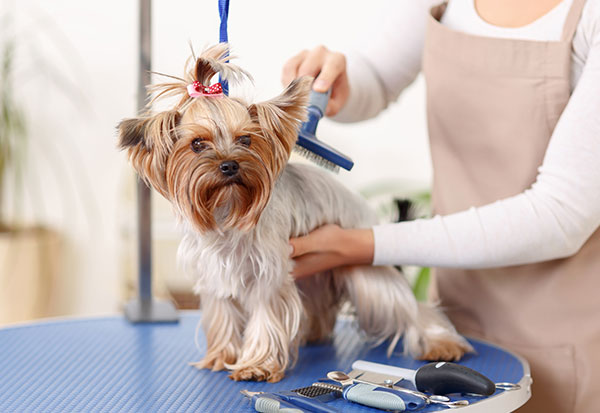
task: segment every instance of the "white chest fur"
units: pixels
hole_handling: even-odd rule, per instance
[[[247,288],[257,281],[275,287],[287,278],[292,268],[292,262],[289,258],[288,237],[304,234],[317,227],[326,223],[335,223],[346,227],[367,226],[375,223],[375,217],[363,199],[352,193],[340,184],[329,173],[308,165],[288,164],[275,186],[270,199],[256,227],[247,232],[234,230],[201,234],[193,230],[188,224],[184,222],[184,236],[178,251],[178,258],[185,271],[196,279],[195,292],[213,294],[220,297],[239,297],[242,290]]]

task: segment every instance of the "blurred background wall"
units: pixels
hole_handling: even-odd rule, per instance
[[[116,150],[115,125],[123,118],[135,115],[138,50],[138,1],[108,0],[100,2],[65,0],[0,0],[0,39],[14,39],[15,61],[13,77],[15,99],[25,113],[28,135],[21,194],[18,183],[6,186],[7,195],[3,200],[10,221],[20,227],[43,227],[53,234],[45,242],[51,245],[38,267],[53,273],[42,280],[25,280],[14,262],[17,255],[27,262],[32,259],[30,253],[19,247],[0,248],[0,263],[5,270],[0,281],[0,311],[28,299],[37,288],[36,297],[49,297],[48,305],[25,318],[49,315],[115,313],[131,290],[135,277],[135,206],[134,177],[124,155]],[[255,86],[242,92],[253,100],[267,99],[281,92],[280,74],[283,63],[300,50],[324,44],[335,51],[369,46],[368,28],[385,14],[384,1],[352,2],[341,0],[317,1],[231,0],[229,21],[229,39],[239,63],[254,75]],[[360,124],[342,125],[326,120],[319,125],[318,136],[354,159],[356,165],[352,172],[340,172],[338,179],[355,190],[370,193],[378,191],[399,193],[427,189],[431,178],[424,110],[424,84],[419,77],[400,100],[377,118]],[[217,0],[155,0],[153,7],[153,70],[181,76],[190,41],[197,51],[218,41],[218,21]],[[186,283],[176,269],[174,257],[179,235],[174,225],[169,205],[154,193],[154,265],[159,292],[186,290]]]

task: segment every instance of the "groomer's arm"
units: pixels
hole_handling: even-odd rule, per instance
[[[329,50],[323,46],[301,52],[290,59],[283,68],[282,81],[285,85],[298,76],[307,75],[316,77],[314,87],[315,91],[324,92],[332,88],[332,94],[326,114],[339,122],[350,122],[368,119],[377,115],[400,96],[401,92],[412,83],[420,72],[427,16],[429,10],[439,0],[388,0],[382,8],[374,13],[364,13],[372,16],[356,32],[358,36],[353,51],[343,54]],[[289,240],[293,251],[292,256],[295,260],[294,275],[305,276],[341,265],[371,264],[374,254],[374,238],[372,229],[360,229],[344,230],[334,225],[325,225],[306,236]]]
[[[305,75],[315,77],[314,89],[322,93],[332,88],[332,95],[328,106],[326,115],[339,122],[352,122],[368,119],[377,115],[399,96],[404,89],[414,81],[420,71],[427,13],[431,6],[440,0],[389,0],[379,10],[365,9],[365,22],[348,36],[355,37],[353,50],[342,53],[330,50],[324,46],[319,46],[310,50],[305,50],[288,60],[282,71],[282,81],[286,86],[294,78]],[[368,8],[368,4],[363,1],[362,6]]]
[[[365,242],[369,230],[344,230],[330,226],[324,227],[318,241],[310,235],[292,241],[292,246],[300,240],[303,249],[314,256],[322,251],[327,252],[322,263],[316,264],[314,259],[305,261],[303,256],[296,253],[296,275],[300,276],[313,273],[327,266],[323,263],[331,262],[340,265],[355,263],[354,253],[361,263],[371,254],[374,265],[409,265],[466,268],[471,269],[518,265],[563,258],[576,254],[593,233],[600,228],[600,26],[600,9],[596,18],[588,22],[590,49],[579,81],[552,135],[535,183],[523,193],[490,204],[449,215],[398,223],[375,226],[371,233],[373,245]],[[357,252],[362,244],[366,251]]]
[[[382,225],[374,228],[374,264],[411,264],[425,266],[468,268],[472,269],[518,265],[569,257],[577,253],[589,238],[600,226],[600,24],[596,39],[590,50],[580,79],[552,135],[535,183],[523,193],[480,207],[449,215],[403,223]]]

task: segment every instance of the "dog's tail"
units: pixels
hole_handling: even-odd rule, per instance
[[[334,269],[334,276],[340,284],[345,286],[345,291],[355,308],[358,323],[373,344],[377,346],[386,340],[390,342],[387,353],[390,357],[402,337],[404,344],[404,353],[418,359],[439,360],[449,361],[458,359],[466,352],[473,350],[469,343],[457,333],[454,327],[437,306],[417,301],[408,283],[402,274],[392,267],[382,266],[351,266]]]

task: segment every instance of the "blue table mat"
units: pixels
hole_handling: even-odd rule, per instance
[[[424,364],[398,354],[386,358],[386,344],[374,348],[367,345],[353,324],[347,321],[338,321],[333,341],[327,344],[302,347],[296,364],[279,383],[234,382],[227,377],[229,373],[195,369],[187,364],[201,358],[205,350],[205,342],[200,330],[198,341],[199,349],[194,342],[200,312],[183,312],[179,323],[163,324],[131,324],[122,317],[114,317],[43,322],[0,330],[0,412],[253,412],[249,402],[240,394],[240,390],[263,391],[289,390],[309,385],[332,370],[350,371],[352,362],[361,359],[415,369]],[[495,382],[518,382],[523,376],[522,364],[514,356],[494,346],[470,339],[478,354],[464,356],[460,363],[481,372]],[[344,412],[381,412],[339,399],[328,403]],[[420,412],[447,411],[444,407],[430,405]],[[482,399],[468,398],[473,404]]]

